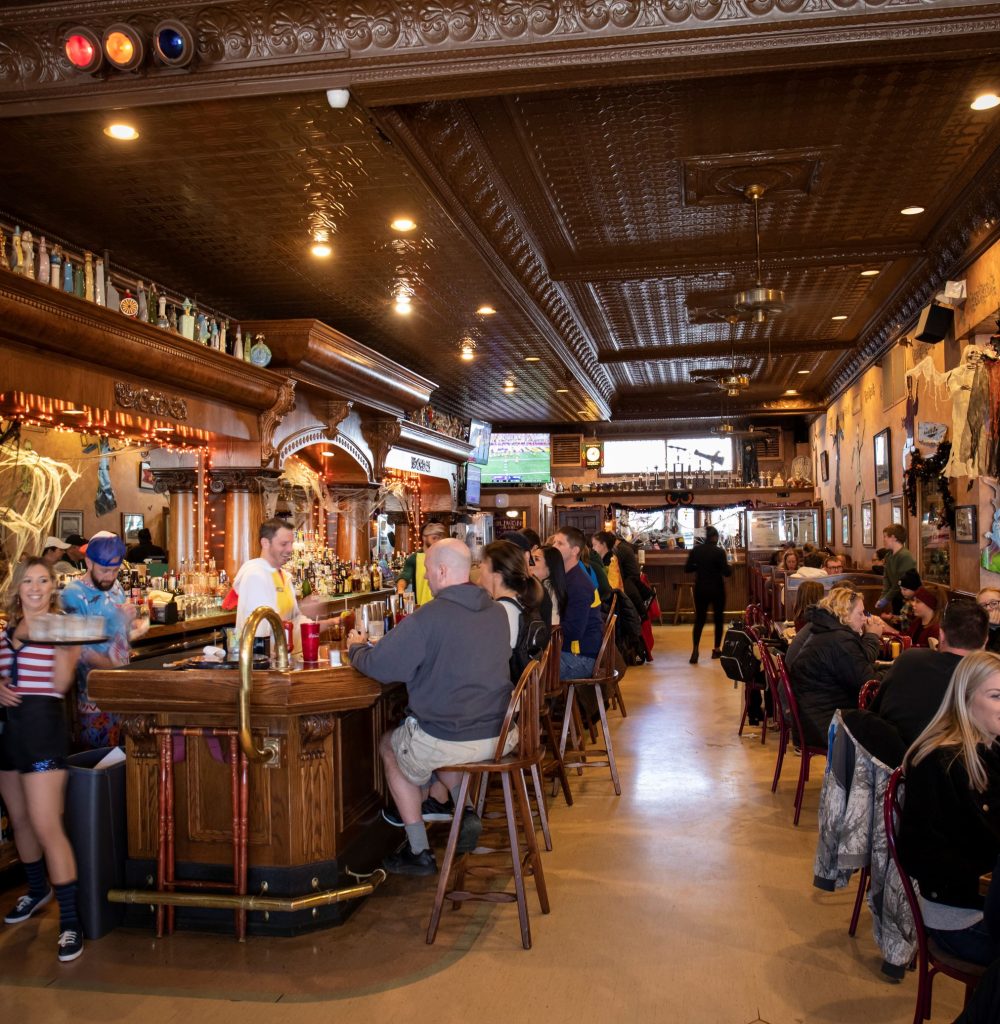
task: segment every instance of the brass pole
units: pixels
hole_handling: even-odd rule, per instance
[[[257,749],[253,739],[250,726],[250,697],[252,689],[253,649],[256,630],[262,622],[267,621],[272,629],[272,641],[277,650],[277,671],[288,672],[289,660],[286,637],[281,620],[273,608],[261,606],[252,611],[244,625],[240,639],[239,654],[240,687],[239,696],[239,738],[241,747],[248,760],[255,763],[269,763],[277,757],[274,749]]]

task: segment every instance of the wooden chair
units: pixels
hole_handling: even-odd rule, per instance
[[[853,937],[855,935],[862,907],[869,887],[870,877],[870,865],[865,865],[859,871],[859,887],[852,913],[849,929],[849,935]],[[868,710],[873,702],[879,690],[881,683],[880,679],[874,678],[868,680],[863,684],[859,693],[858,706],[860,710]]]
[[[694,609],[693,586],[693,582],[683,581],[674,582],[675,592],[675,600],[672,621],[674,625],[678,624],[682,615],[689,612],[693,613]],[[685,599],[690,597],[690,605],[685,607]]]
[[[754,681],[744,681],[743,697],[741,717],[737,735],[741,737],[750,712],[750,697],[753,692],[761,693],[763,702],[763,693],[767,688],[766,677],[764,684]],[[747,632],[759,652],[762,647],[762,641],[760,627],[748,627]],[[766,744],[767,722],[766,710],[764,710],[761,732],[761,743]]]
[[[795,735],[800,745],[801,755],[800,770],[794,805],[795,810],[793,824],[798,826],[805,786],[809,778],[810,761],[813,756],[827,756],[827,747],[810,746],[805,743],[797,701],[791,686],[783,655],[775,653],[774,658],[778,669],[786,706],[790,714]]]
[[[605,687],[611,687],[615,682],[614,651],[614,641],[616,616],[612,615],[607,619],[600,649],[595,661],[592,677],[562,680],[566,693],[566,706],[560,738],[560,755],[566,768],[576,768],[609,767],[616,794],[620,796],[621,789],[604,702]],[[576,705],[576,690],[582,687],[592,688],[595,696],[604,742],[604,748],[573,748],[566,750],[573,710]]]
[[[781,695],[781,680],[774,653],[766,643],[761,643],[760,648],[765,675],[771,696],[774,715],[779,734],[778,749],[771,789],[772,793],[776,792],[791,732],[791,725]]]
[[[549,647],[549,655],[542,677],[542,686],[541,721],[551,758],[543,760],[542,769],[543,775],[551,775],[555,784],[561,786],[567,806],[573,806],[573,797],[560,748],[559,739],[556,732],[554,713],[554,704],[563,695],[564,689],[560,679],[560,656],[562,648],[562,626],[555,626],[552,630]]]
[[[918,983],[917,1000],[913,1024],[920,1024],[931,1017],[932,991],[934,977],[939,973],[965,984],[965,1000],[966,1004],[986,969],[980,965],[958,959],[940,949],[925,930],[919,904],[912,881],[901,863],[897,846],[897,827],[903,809],[899,786],[906,784],[901,769],[896,769],[890,778],[886,789],[883,807],[885,828],[889,855],[898,872],[913,919],[917,941],[916,967]]]
[[[541,663],[535,659],[526,667],[513,691],[498,738],[496,751],[492,760],[442,767],[441,771],[462,773],[461,782],[426,938],[428,944],[434,943],[445,899],[449,900],[456,909],[464,901],[517,902],[522,943],[525,949],[532,948],[524,882],[524,874],[533,875],[541,911],[547,914],[550,910],[540,854],[533,825],[524,773],[541,762],[540,728]],[[471,782],[474,777],[482,778],[491,773],[499,774],[501,780],[515,889],[514,895],[504,891],[470,891],[463,888],[466,874],[477,876],[498,874],[497,869],[490,867],[472,867],[468,865],[469,854],[460,855],[456,866],[456,850],[462,818]],[[518,723],[518,744],[512,754],[502,755],[508,735],[516,719]],[[518,815],[525,842],[526,850],[523,859],[518,836]],[[449,891],[448,886],[453,867],[455,871],[455,887]]]

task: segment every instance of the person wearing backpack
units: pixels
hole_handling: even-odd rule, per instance
[[[542,587],[538,581],[528,574],[523,555],[519,547],[510,541],[500,540],[487,545],[482,552],[479,573],[479,583],[503,608],[508,617],[511,650],[510,673],[512,682],[516,682],[527,665],[533,658],[540,657],[548,643],[550,631],[539,610]]]

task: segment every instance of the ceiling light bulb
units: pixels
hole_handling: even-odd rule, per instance
[[[914,205],[903,208],[900,212],[902,215],[911,216],[920,214],[924,212],[924,208],[919,206]]]
[[[489,305],[482,305],[476,311],[478,315],[485,316],[492,315],[496,313],[496,309]]]
[[[105,127],[103,131],[105,135],[116,140],[123,141],[131,141],[139,139],[139,132],[134,126],[122,123],[115,123]]]
[[[979,111],[988,110],[1000,105],[1000,96],[993,93],[985,93],[978,96],[971,104],[971,109]]]
[[[800,375],[806,375],[810,373],[811,371],[807,369],[803,369],[796,372]]]
[[[460,347],[460,355],[463,360],[467,361],[471,361],[474,359],[475,347],[471,341],[465,340]]]
[[[332,248],[327,244],[323,242],[318,242],[313,244],[310,250],[313,256],[321,258],[328,258],[332,253]]]
[[[396,313],[402,315],[409,315],[412,311],[412,306],[407,303],[402,303],[397,301],[394,307]]]
[[[401,291],[396,295],[395,300],[398,305],[410,305],[412,301],[411,295],[405,291]]]
[[[578,410],[578,415],[584,416],[588,415],[588,411],[586,410]]]
[[[876,269],[869,269],[861,272],[860,276],[865,277],[871,277],[876,276],[881,272]]]
[[[798,393],[799,392],[795,389],[786,389],[784,392],[785,395],[797,395]]]
[[[331,450],[325,450],[320,453],[322,457],[327,458],[335,456],[335,452]]]
[[[347,107],[350,101],[351,95],[349,89],[330,89],[326,91],[326,98],[330,107],[334,109],[342,109]]]
[[[566,393],[570,392],[568,388],[557,388],[556,390],[555,388],[555,393]]]
[[[408,232],[413,230],[417,227],[416,222],[409,218],[403,217],[394,219],[389,226],[394,230],[402,232]]]
[[[503,387],[503,391],[507,393],[511,393],[515,391],[515,384],[513,380],[508,377],[504,382]]]
[[[524,361],[528,363],[535,363],[540,361],[540,357],[536,356],[524,356]]]
[[[831,317],[831,320],[836,321],[844,321],[848,318],[847,315],[835,315]]]

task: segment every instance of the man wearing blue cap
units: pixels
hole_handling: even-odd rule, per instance
[[[77,671],[79,735],[80,744],[93,748],[116,745],[118,741],[118,717],[103,712],[90,700],[87,689],[87,678],[92,668],[110,669],[127,665],[130,657],[130,643],[148,629],[148,619],[137,619],[135,606],[130,603],[117,579],[118,572],[125,555],[125,544],[119,536],[103,531],[92,537],[84,550],[86,569],[85,575],[67,585],[62,595],[62,606],[67,613],[102,617],[104,621],[108,639],[102,644],[83,646]]]

